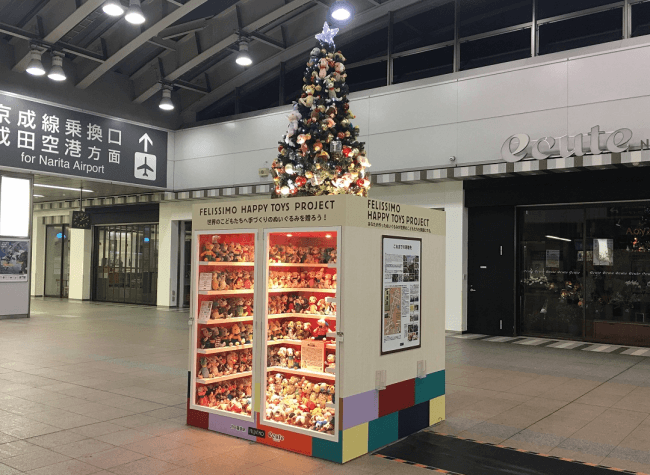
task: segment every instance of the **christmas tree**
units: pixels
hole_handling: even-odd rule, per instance
[[[325,23],[322,33],[315,35],[320,44],[311,50],[304,76],[303,92],[288,117],[290,124],[278,148],[279,154],[272,166],[275,187],[271,197],[308,196],[339,194],[352,194],[366,196],[370,185],[370,178],[366,169],[370,166],[364,150],[364,143],[357,140],[359,129],[350,122],[356,117],[351,113],[347,97],[349,89],[346,83],[345,59],[341,52],[336,50],[333,39],[339,29],[332,29]]]

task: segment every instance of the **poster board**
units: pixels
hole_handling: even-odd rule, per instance
[[[212,273],[200,273],[198,290],[201,291],[208,291],[212,290]]]
[[[27,239],[22,239],[18,240],[0,240],[0,282],[27,282],[29,274],[29,261],[30,241]]]
[[[325,350],[325,340],[301,340],[301,368],[312,371],[320,372],[324,372]]]
[[[411,238],[383,235],[382,240],[382,274],[381,355],[421,347],[421,315],[420,311],[422,307],[421,284],[422,240],[418,238]]]
[[[201,304],[198,320],[210,320],[213,305],[213,301],[202,301]]]

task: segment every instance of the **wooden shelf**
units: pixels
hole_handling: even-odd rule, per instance
[[[199,266],[213,266],[220,267],[241,266],[255,266],[254,262],[219,262],[203,261],[199,261]]]
[[[332,321],[336,320],[336,316],[334,315],[311,314],[303,313],[286,313],[282,314],[273,314],[266,317],[269,319],[292,318],[319,318],[317,319],[323,318],[327,320],[332,320]]]
[[[245,317],[240,317],[220,319],[201,320],[197,319],[197,324],[207,325],[220,324],[235,323],[240,322],[251,321],[255,318],[252,316],[247,316]]]
[[[229,346],[217,348],[203,349],[197,349],[197,354],[211,354],[227,352],[245,349],[252,348],[254,344],[243,344],[245,345],[233,346]]]
[[[207,379],[197,378],[196,382],[199,384],[209,384],[245,377],[252,376],[252,371],[248,371],[246,372],[236,373],[228,375],[215,378],[211,378]]]
[[[285,344],[300,345],[302,341],[308,341],[306,340],[281,339],[283,340],[268,340],[267,342],[267,346],[272,346],[276,345]],[[336,349],[336,344],[334,343],[329,343],[325,345],[327,349]]]
[[[293,369],[275,366],[267,367],[267,372],[272,371],[280,372],[298,375],[307,376],[329,380],[335,380],[335,375],[307,370],[303,369]]]
[[[207,291],[203,290],[198,292],[199,295],[210,295],[208,296],[217,295],[230,295],[251,294],[255,293],[253,289],[241,289],[239,290],[213,290]]]
[[[280,289],[268,289],[268,293],[274,293],[297,292],[302,292],[323,293],[336,293],[336,289],[322,289],[300,288],[282,288]]]
[[[315,268],[336,268],[336,263],[320,263],[316,264],[304,263],[269,263],[269,267],[295,267],[306,268],[310,267]]]

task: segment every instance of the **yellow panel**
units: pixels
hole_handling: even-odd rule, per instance
[[[445,420],[445,394],[436,398],[430,400],[430,419],[429,424],[433,425]]]
[[[367,453],[368,451],[368,422],[362,424],[343,431],[343,436],[342,440],[343,444],[342,453],[342,462],[344,463]]]

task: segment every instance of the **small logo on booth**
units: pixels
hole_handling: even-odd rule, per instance
[[[264,438],[266,435],[265,431],[263,430],[251,427],[249,427],[248,430],[248,434],[252,436]]]
[[[273,442],[281,442],[284,440],[284,436],[283,436],[279,434],[275,434],[271,432],[269,432],[269,438],[271,438],[275,441]]]

